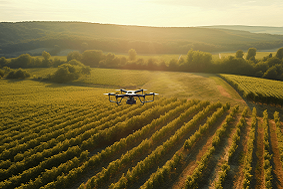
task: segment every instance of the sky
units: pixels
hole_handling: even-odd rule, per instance
[[[283,0],[203,0],[49,0],[45,1],[39,0],[0,0],[0,22],[42,21],[76,21],[108,24],[131,25],[166,27],[189,27],[200,26],[223,25],[238,25],[261,26],[268,26],[283,27]]]

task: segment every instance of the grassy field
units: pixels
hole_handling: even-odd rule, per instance
[[[213,54],[213,60],[218,60],[221,56],[221,59],[229,56],[235,56],[236,54],[236,52],[226,53],[225,52],[223,53]],[[276,54],[276,52],[258,52],[257,51],[256,56],[255,58],[259,60],[260,60],[264,57],[268,56],[271,53],[274,57]],[[244,59],[247,55],[247,52],[244,52]]]
[[[163,61],[167,64],[171,61],[169,60],[175,59],[177,60],[182,57],[182,58],[186,60],[187,57],[186,54],[154,54],[156,55],[148,54],[139,54],[138,53],[137,58],[142,58],[145,60],[147,60],[151,58],[161,61]],[[235,56],[236,54],[236,52],[222,52],[218,53],[212,53],[212,59],[215,61],[220,59],[221,58],[219,57],[224,58],[230,56]],[[255,58],[259,60],[267,56],[271,53],[274,57],[276,54],[276,52],[257,52]],[[117,54],[118,57],[124,57],[128,58],[128,54]],[[245,51],[244,54],[244,59],[247,55],[247,51]],[[220,53],[220,56],[219,55]]]
[[[245,104],[240,95],[229,85],[215,74],[192,73],[172,72],[137,70],[128,70],[108,69],[92,68],[90,76],[85,76],[72,83],[72,85],[85,86],[103,88],[104,92],[108,92],[114,89],[119,88],[131,89],[144,88],[148,89],[148,91],[154,91],[165,97],[173,97],[191,99],[207,100],[216,102],[218,100],[224,103],[228,101],[233,105],[238,104],[242,106]],[[53,67],[46,69],[28,69],[29,72],[37,77],[43,77],[52,72],[55,71]],[[49,84],[43,84],[44,85],[51,85]]]

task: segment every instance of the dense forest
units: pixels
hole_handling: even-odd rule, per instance
[[[263,33],[253,33],[245,31],[217,28],[191,27],[153,27],[131,26],[104,24],[77,22],[19,22],[15,23],[9,22],[2,22],[0,25],[0,57],[3,56],[7,58],[12,57],[16,57],[29,51],[42,48],[46,48],[51,55],[55,55],[66,49],[76,50],[82,53],[86,50],[99,49],[105,52],[125,53],[131,48],[142,54],[182,54],[186,53],[191,49],[210,52],[237,51],[239,48],[245,51],[254,46],[257,50],[273,49],[277,49],[283,46],[283,35],[275,35]],[[42,51],[38,52],[28,53],[34,55],[39,55]]]

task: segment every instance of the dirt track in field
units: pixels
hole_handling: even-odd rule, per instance
[[[276,128],[275,124],[273,120],[271,120],[270,122],[269,120],[270,135],[271,149],[273,156],[272,160],[273,160],[272,164],[273,168],[273,188],[283,189],[283,174],[282,165],[280,159],[280,153],[279,153],[277,137],[276,132]]]
[[[222,123],[223,123],[224,119],[228,114],[224,115],[226,116],[222,116],[222,119],[217,122],[214,126],[209,129],[208,133],[204,136],[193,146],[191,150],[187,151],[187,150],[183,152],[185,155],[185,159],[183,163],[183,165],[180,172],[179,172],[178,176],[174,182],[166,188],[170,188],[175,189],[184,187],[187,176],[192,174],[194,170],[197,166],[197,161],[200,161],[201,158],[212,145],[212,141],[213,137],[216,133],[216,130],[220,128]],[[215,162],[213,166],[216,166]]]
[[[262,126],[262,119],[259,119],[258,122],[258,126],[256,132],[256,155],[255,159],[252,164],[252,167],[255,167],[255,173],[252,181],[251,182],[251,188],[264,188],[264,178],[263,159],[263,153],[264,147],[263,142],[264,130]]]
[[[221,165],[226,161],[228,161],[228,154],[229,148],[232,142],[232,137],[236,131],[236,125],[238,122],[240,118],[239,114],[235,119],[231,126],[228,128],[227,129],[226,134],[227,136],[224,141],[222,141],[220,145],[216,150],[214,155],[213,156],[212,162],[209,166],[204,177],[207,181],[206,185],[200,186],[200,188],[205,189],[211,189],[215,188],[215,181],[217,181],[219,176],[218,171],[222,170],[221,169]]]

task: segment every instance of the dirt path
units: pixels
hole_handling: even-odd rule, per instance
[[[263,161],[263,157],[264,147],[263,143],[264,129],[262,125],[262,120],[261,117],[258,121],[258,125],[256,133],[256,157],[254,162],[252,165],[252,167],[256,167],[255,170],[255,175],[251,183],[251,188],[265,188],[264,183],[264,176]]]
[[[247,143],[249,139],[249,133],[251,129],[251,118],[246,118],[246,125],[241,134],[241,136],[240,143],[236,152],[234,162],[235,162],[234,166],[235,166],[237,171],[235,172],[233,172],[232,171],[234,180],[233,181],[233,188],[237,189],[241,189],[243,185],[244,176],[244,172],[242,171],[244,167],[244,157],[247,152]]]
[[[133,185],[132,184],[131,188],[138,188],[146,182],[149,178],[152,173],[156,172],[156,171],[158,167],[162,167],[168,160],[170,160],[177,151],[183,153],[185,157],[190,157],[190,154],[184,152],[183,147],[184,142],[193,134],[198,130],[199,126],[204,124],[206,121],[207,117],[211,116],[213,112],[210,112],[208,116],[200,121],[199,123],[195,124],[195,125],[184,137],[180,138],[177,144],[173,146],[175,147],[167,153],[158,164],[153,167],[141,178]],[[164,186],[167,185],[166,188],[170,188],[172,184],[175,180],[176,175],[179,175],[178,171],[183,169],[181,168],[183,167],[177,167],[176,171],[177,172],[172,174],[172,179],[170,179],[170,182],[166,183],[164,183]],[[220,118],[219,119],[220,123],[223,121],[228,114],[227,112]],[[214,129],[214,127],[211,127],[211,129]]]
[[[178,176],[174,182],[169,186],[166,188],[178,189],[184,187],[185,182],[188,175],[192,174],[194,170],[197,166],[197,161],[200,161],[201,158],[205,153],[212,145],[212,141],[213,137],[216,133],[216,130],[220,128],[224,120],[224,117],[223,119],[210,128],[208,133],[204,136],[203,136],[201,140],[196,143],[196,144],[191,150],[187,151],[182,151],[185,156],[185,157],[182,168],[181,167],[182,172],[179,172]]]
[[[237,116],[237,117],[230,127],[231,128],[226,131],[227,136],[223,142],[221,142],[222,145],[217,148],[216,151],[215,155],[213,156],[213,160],[209,167],[210,169],[208,170],[209,174],[207,174],[208,185],[200,187],[203,189],[211,189],[215,188],[215,181],[219,180],[218,179],[218,173],[221,169],[221,165],[226,161],[228,161],[228,154],[229,148],[232,142],[232,137],[236,131],[236,126],[240,118],[240,116]],[[211,165],[215,164],[214,165],[214,166]]]
[[[271,148],[273,156],[273,160],[272,164],[273,168],[273,188],[283,189],[283,174],[282,165],[280,159],[280,153],[279,153],[277,137],[276,132],[276,128],[275,124],[273,120],[269,121],[270,136]]]

